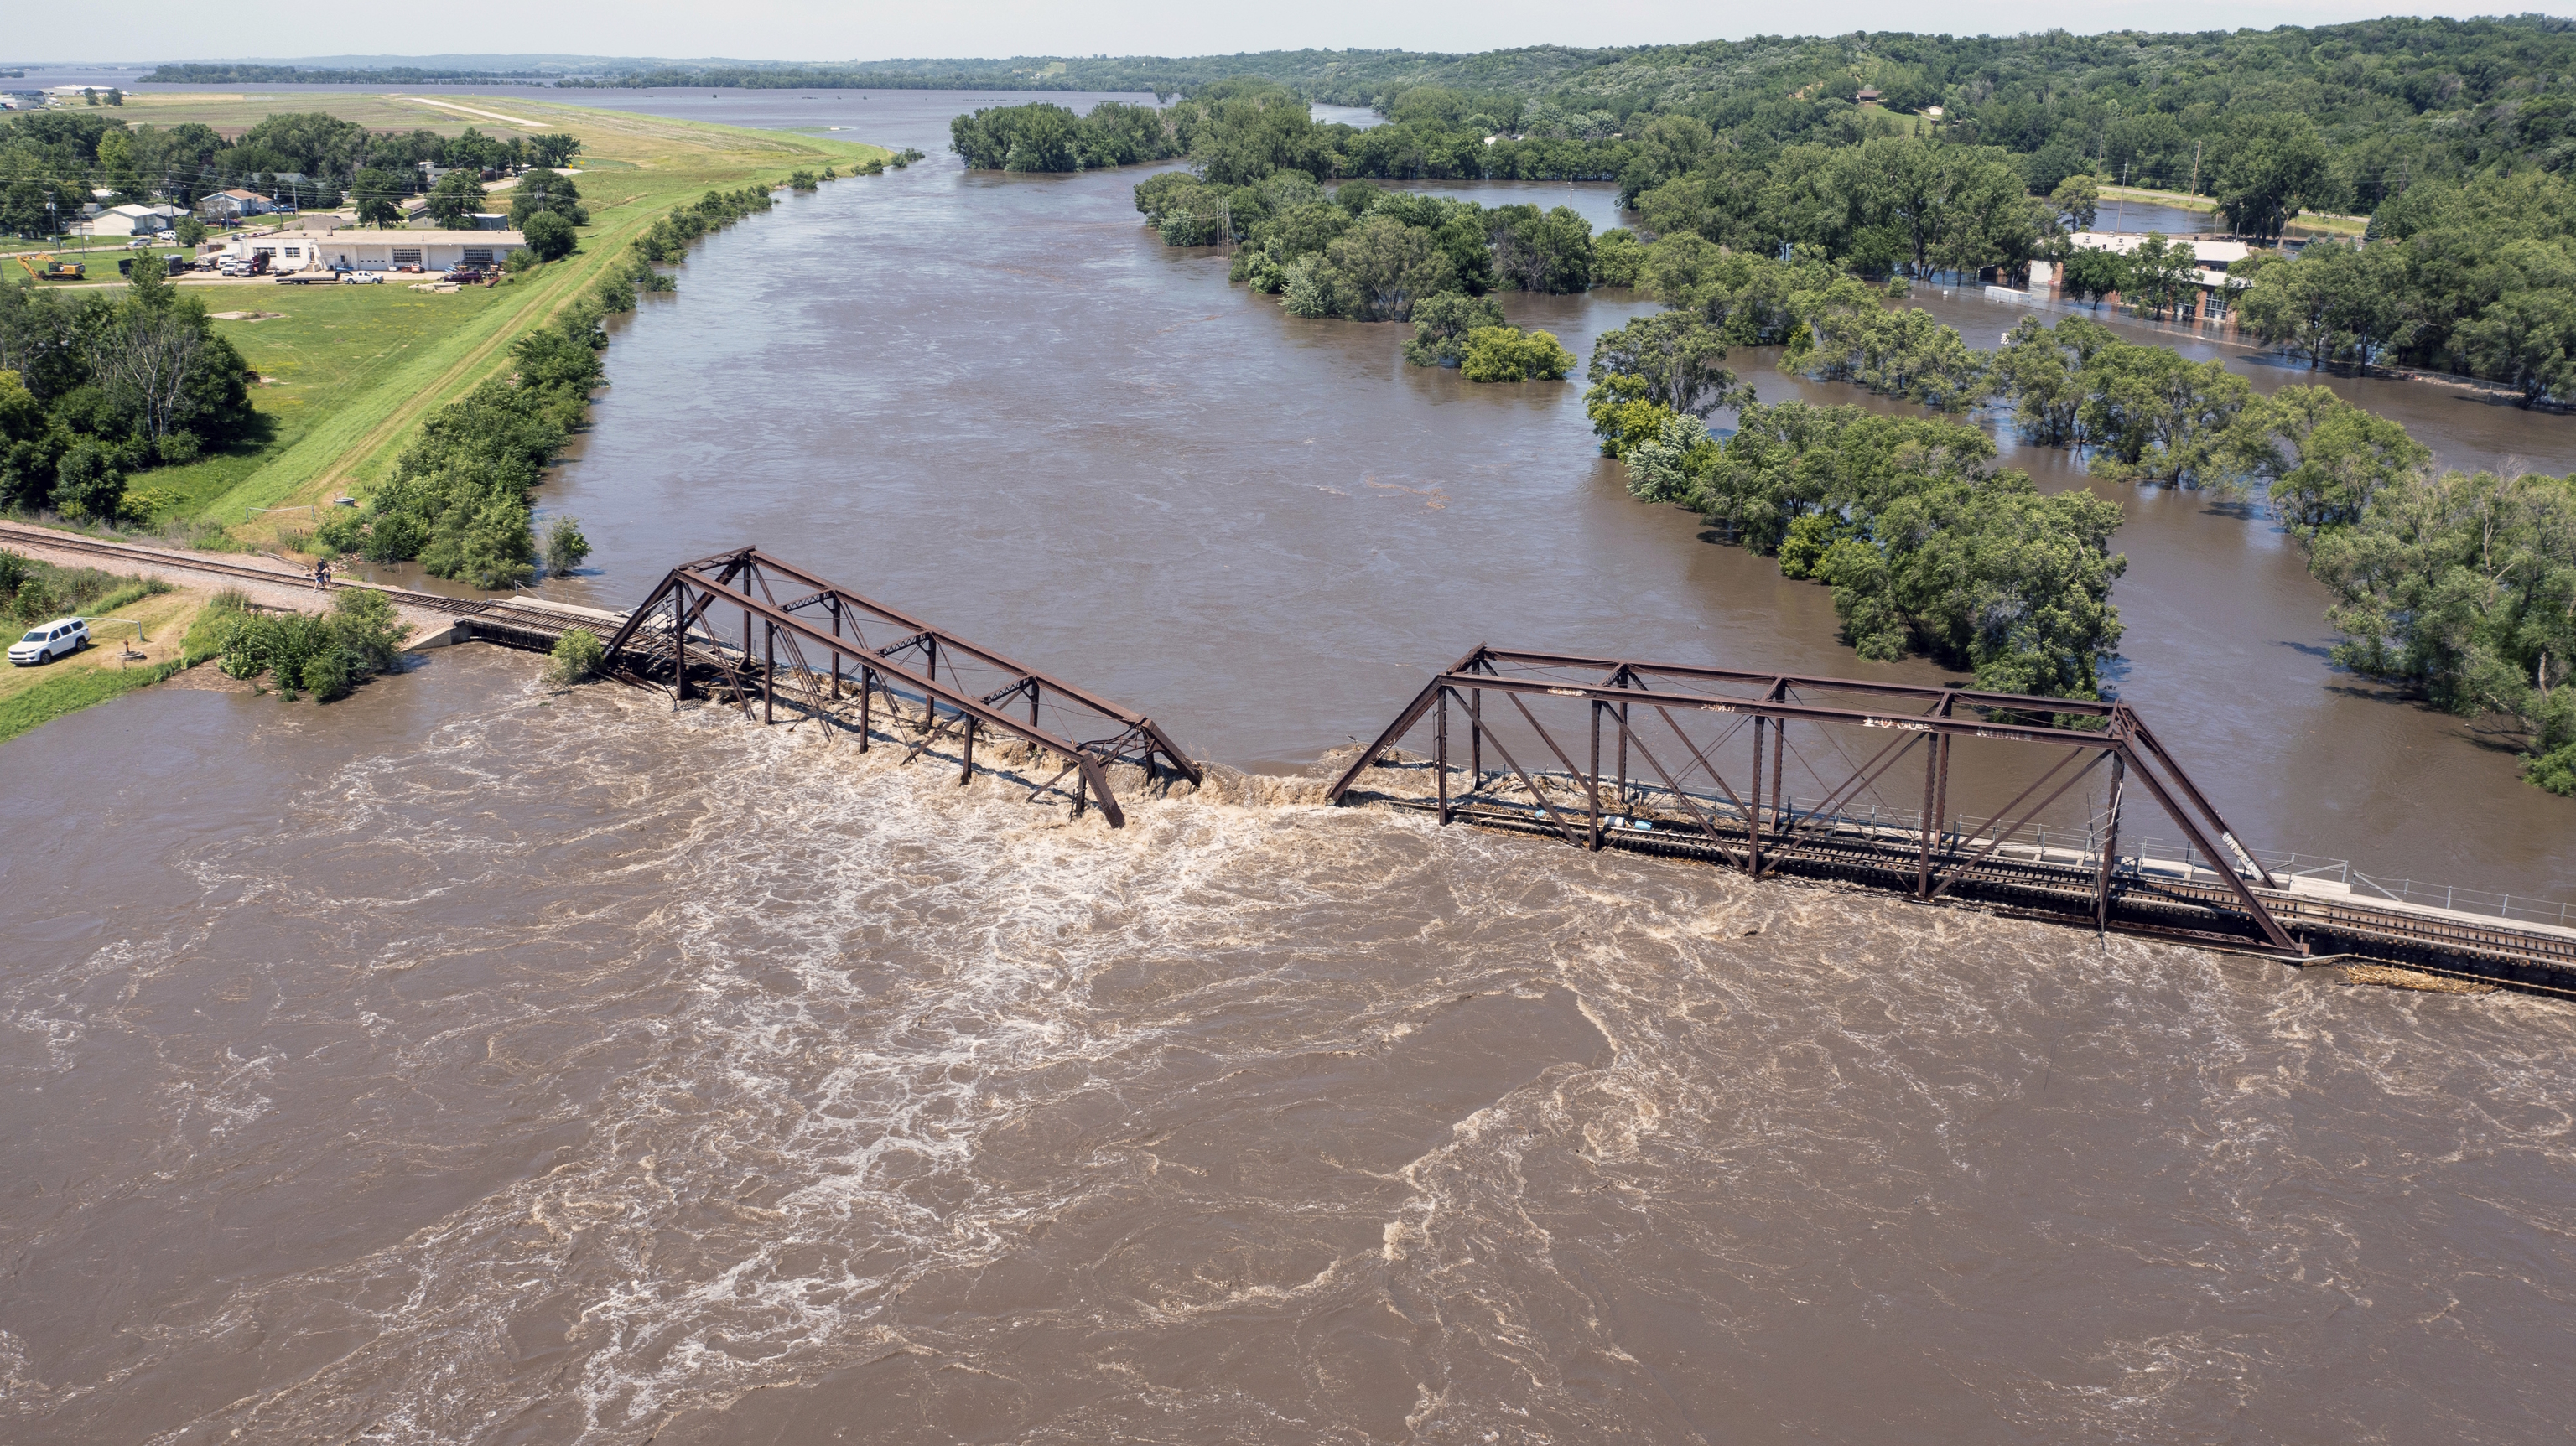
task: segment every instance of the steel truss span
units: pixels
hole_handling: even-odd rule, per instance
[[[1120,764],[1203,784],[1203,770],[1152,719],[748,547],[676,566],[605,642],[607,671],[627,682],[670,691],[675,704],[698,691],[771,724],[781,702],[826,729],[849,728],[865,752],[881,720],[913,762],[944,742],[955,749],[961,785],[973,776],[978,738],[995,735],[1059,766],[1031,791],[1034,798],[1070,781],[1073,815],[1095,804],[1113,828],[1126,821],[1108,772]],[[717,629],[740,616],[740,637]]]
[[[2307,955],[2257,889],[2281,891],[2152,731],[2127,705],[1955,689],[1478,647],[1432,680],[1331,786],[1330,802],[1370,799],[1434,811],[1438,817],[1552,835],[1584,849],[1615,847],[1709,858],[1758,877],[1801,875],[1893,888],[1926,902],[1956,897],[2007,911],[2294,957]],[[2122,856],[2121,840],[2140,807],[2164,814],[2187,841],[2182,860]]]

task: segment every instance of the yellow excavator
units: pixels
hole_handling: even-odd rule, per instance
[[[31,278],[42,280],[80,280],[85,278],[85,267],[80,263],[45,254],[20,254],[15,258]]]

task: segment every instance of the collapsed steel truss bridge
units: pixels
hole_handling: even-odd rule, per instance
[[[1095,803],[1113,828],[1126,820],[1107,771],[1120,763],[1201,783],[1203,770],[1151,719],[746,546],[676,567],[605,641],[606,668],[629,683],[669,688],[675,703],[699,691],[771,724],[781,701],[824,726],[853,729],[861,751],[869,747],[879,704],[911,763],[944,741],[956,748],[962,784],[973,776],[978,737],[997,735],[1061,766],[1032,795],[1058,788],[1069,776],[1074,816]],[[739,642],[714,626],[740,613]]]
[[[1900,684],[1478,647],[1433,679],[1331,786],[1329,802],[1366,797],[1485,825],[1558,836],[1583,849],[1610,847],[1711,858],[1759,878],[1791,873],[1894,888],[1919,899],[1971,898],[1998,910],[2297,957],[2307,954],[2258,890],[2285,886],[2250,855],[2177,761],[2129,706]],[[2181,861],[2121,856],[2124,807],[2148,803],[2182,831]],[[1970,794],[2003,796],[2010,798],[1978,822],[1952,812]],[[1432,731],[1428,760],[1388,756],[1427,721]],[[1972,779],[1954,780],[1952,753],[1964,743],[1986,755]],[[2102,803],[2078,792],[2076,812],[2057,806],[2088,779],[2107,784]],[[1794,798],[1787,766],[1794,757],[1818,791]],[[1463,770],[1452,729],[1465,732]]]

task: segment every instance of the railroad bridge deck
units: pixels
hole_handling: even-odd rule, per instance
[[[1963,901],[1991,911],[2255,952],[2300,962],[2350,955],[2557,993],[2576,993],[2576,929],[2371,898],[2270,865],[2243,843],[2144,721],[2128,705],[1480,647],[1434,678],[1332,784],[1330,802],[1370,801],[1574,844],[1707,860],[1763,877],[1795,876],[1895,891],[1923,902]],[[2168,858],[2124,837],[2128,811],[2161,812],[2182,834],[2180,854]],[[1787,786],[1794,756],[1816,788],[1802,803]],[[1967,775],[1954,770],[1952,753],[1964,744],[1986,755]],[[1427,725],[1429,751],[1396,748]],[[1980,820],[1953,808],[1981,792]]]

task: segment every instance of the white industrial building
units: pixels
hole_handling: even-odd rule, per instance
[[[396,271],[415,267],[425,272],[442,272],[466,265],[493,266],[526,243],[522,232],[503,230],[457,230],[348,229],[311,232],[296,230],[238,234],[210,244],[200,252],[201,260],[229,256],[245,260],[257,254],[267,253],[271,272],[319,270]]]

